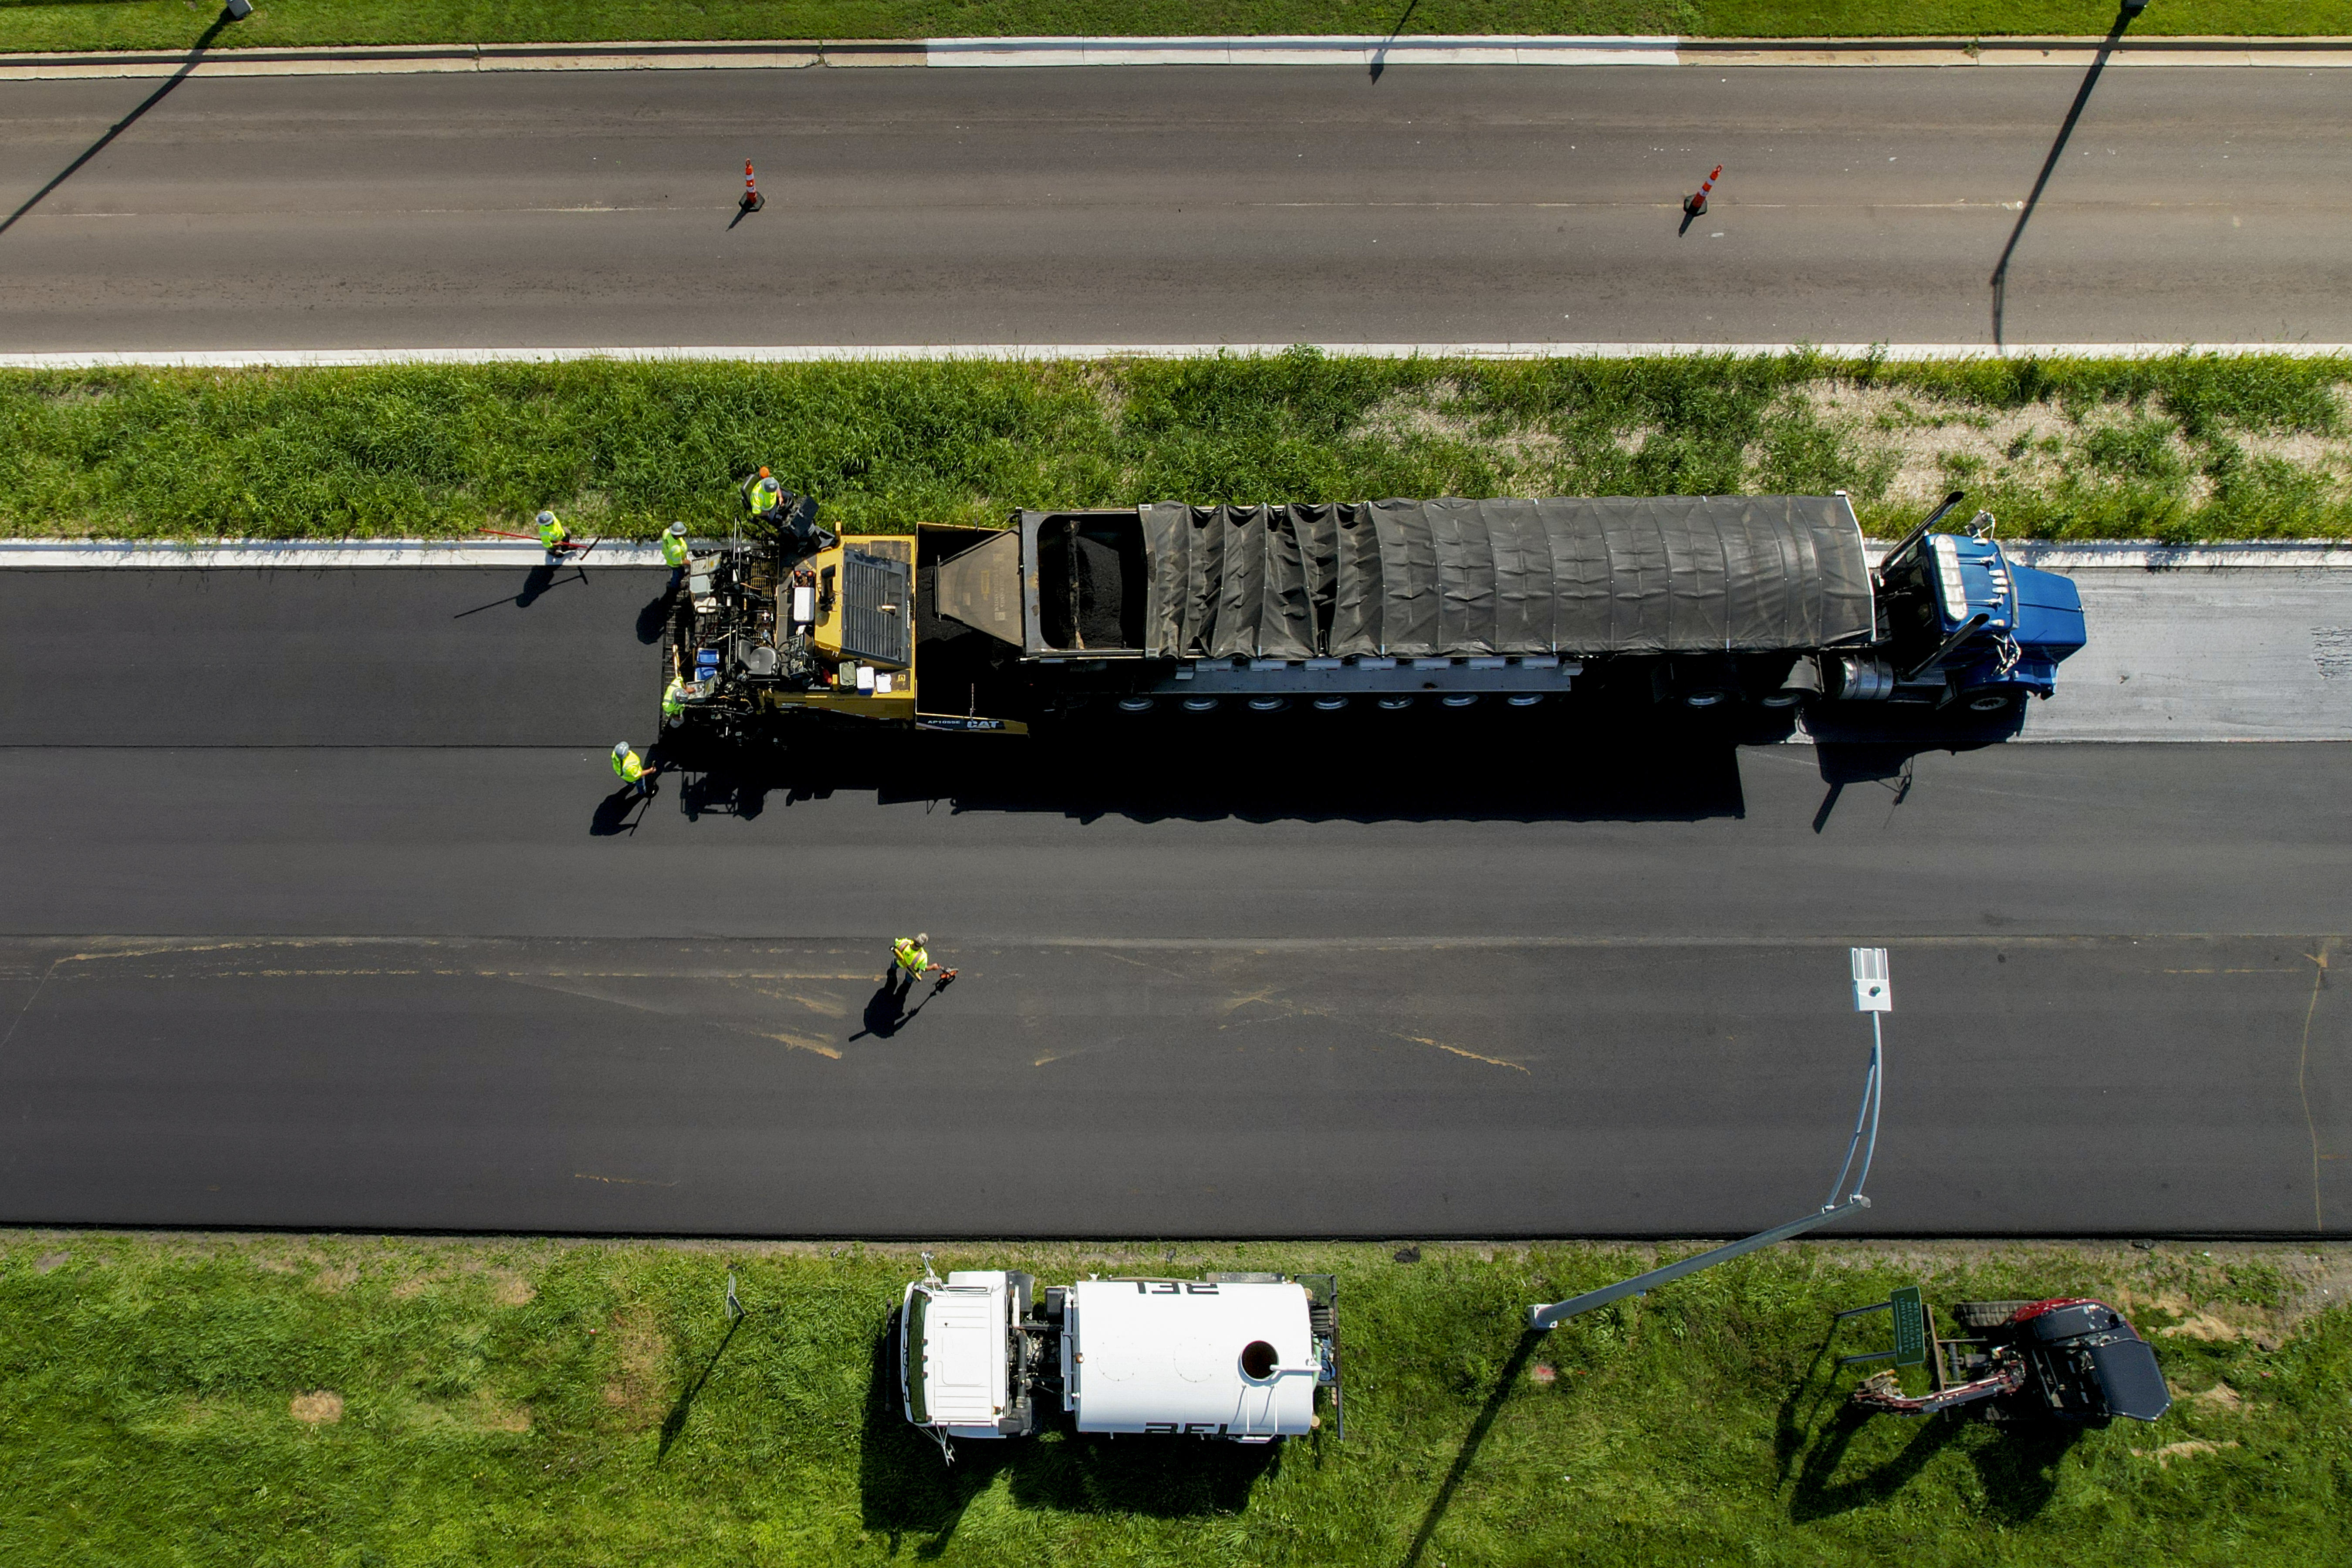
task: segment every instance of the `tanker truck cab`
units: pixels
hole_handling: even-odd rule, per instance
[[[941,1279],[928,1270],[905,1290],[897,1335],[902,1407],[908,1422],[936,1436],[951,1458],[946,1439],[1024,1436],[1036,1430],[1042,1411],[1055,1406],[1075,1431],[1116,1436],[1187,1436],[1253,1445],[1306,1434],[1319,1427],[1318,1395],[1328,1388],[1335,1436],[1342,1436],[1335,1281],[1331,1276],[1214,1275],[1201,1279],[1091,1279],[1037,1293],[1032,1277],[1005,1271],[957,1271]]]
[[[1034,1404],[1026,1373],[1036,1356],[1029,1354],[1024,1322],[1030,1317],[1034,1281],[1029,1275],[1003,1271],[956,1271],[940,1279],[927,1270],[925,1278],[906,1287],[899,1316],[898,1347],[903,1410],[909,1422],[941,1437],[990,1438],[1024,1435],[1034,1428]]]

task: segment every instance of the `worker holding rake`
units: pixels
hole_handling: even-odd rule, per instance
[[[928,934],[920,933],[912,938],[900,937],[893,943],[890,980],[900,991],[909,991],[916,983],[932,973],[939,974],[938,985],[942,988],[957,975],[957,970],[932,964],[928,952]]]

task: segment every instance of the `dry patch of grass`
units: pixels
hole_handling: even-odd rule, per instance
[[[338,1424],[344,1418],[345,1404],[341,1394],[330,1390],[318,1390],[295,1395],[289,1404],[289,1414],[295,1421],[313,1426]]]

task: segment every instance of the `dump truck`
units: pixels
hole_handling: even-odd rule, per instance
[[[1007,1270],[958,1270],[939,1278],[925,1257],[923,1277],[907,1285],[888,1338],[903,1415],[953,1456],[948,1439],[1001,1439],[1032,1435],[1052,1420],[1085,1434],[1181,1436],[1257,1445],[1302,1435],[1321,1426],[1318,1401],[1328,1390],[1335,1438],[1344,1435],[1334,1276],[1218,1272],[1195,1279],[1091,1278],[1040,1290],[1033,1275]]]
[[[1916,705],[1995,714],[2053,691],[2057,666],[2086,641],[2081,600],[2070,579],[2008,561],[1984,512],[1959,532],[1935,531],[1958,493],[1873,564],[1848,497],[1615,497],[1134,507],[1017,513],[1005,529],[921,523],[911,533],[834,535],[816,525],[814,502],[789,495],[724,544],[696,554],[666,635],[664,684],[680,682],[687,729],[731,740],[787,737],[820,722],[1007,733],[1091,715],[1488,707],[1538,710],[1581,689],[1696,710],[1822,702]]]

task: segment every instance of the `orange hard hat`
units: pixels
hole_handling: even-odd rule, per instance
[[[771,477],[770,470],[767,467],[763,466],[759,468],[759,477],[763,479]]]

